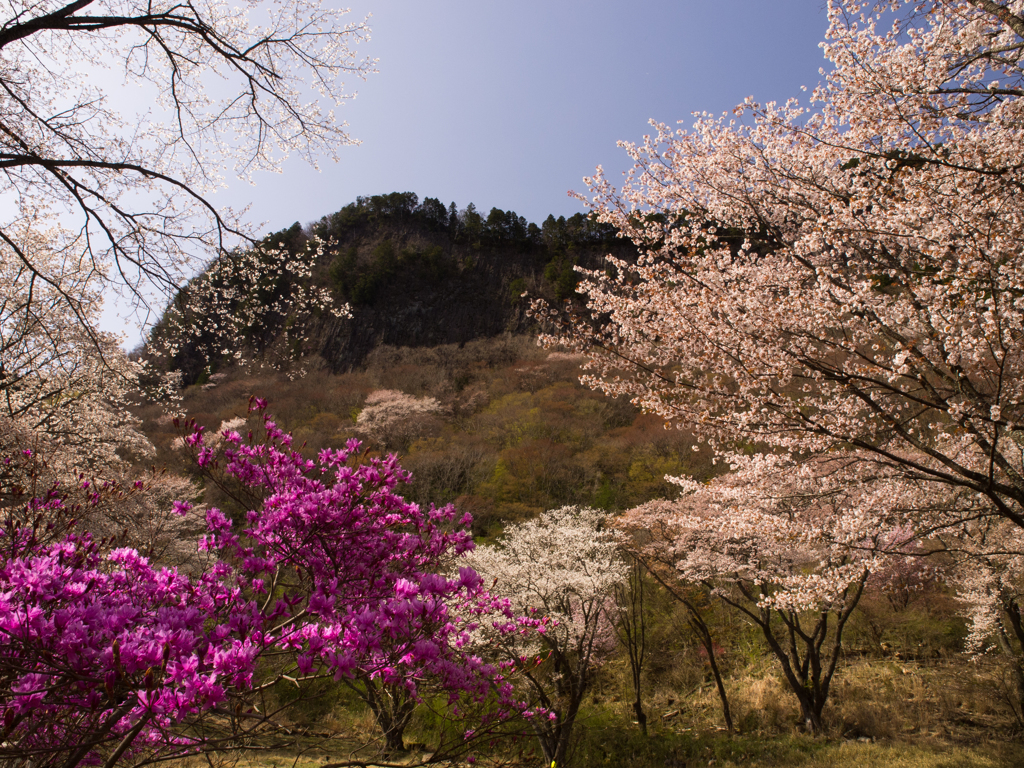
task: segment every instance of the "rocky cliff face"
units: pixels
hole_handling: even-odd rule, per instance
[[[600,268],[609,252],[626,259],[636,258],[633,244],[615,237],[615,231],[578,215],[568,219],[549,217],[540,228],[513,213],[495,209],[484,219],[471,205],[460,211],[429,198],[420,203],[414,194],[397,193],[360,200],[304,228],[297,224],[266,239],[297,253],[315,235],[331,245],[312,268],[311,284],[330,289],[336,303],[348,303],[353,316],[347,319],[324,315],[307,320],[302,356],[318,355],[333,373],[355,369],[376,346],[436,346],[535,330],[523,292],[555,303],[573,296],[578,278],[572,267]],[[170,366],[184,370],[187,383],[196,381],[204,371],[218,369],[220,361],[207,359],[199,345],[186,343]],[[256,351],[283,346],[283,328],[296,331],[294,318],[277,317],[271,327],[251,328],[245,343]]]
[[[348,299],[353,315],[349,319],[322,318],[311,328],[312,348],[336,372],[356,367],[371,350],[383,344],[398,346],[431,346],[464,342],[509,333],[528,333],[535,324],[527,315],[529,299],[520,297],[523,292],[557,301],[557,283],[544,277],[551,260],[546,250],[499,243],[475,248],[463,244],[426,241],[415,235],[401,239],[386,231],[367,232],[356,247],[362,265],[373,268],[372,253],[393,249],[400,255],[371,296],[338,296],[340,300]],[[590,249],[575,253],[575,262],[588,267],[598,266],[606,252]],[[442,248],[439,263],[424,264],[423,254]]]

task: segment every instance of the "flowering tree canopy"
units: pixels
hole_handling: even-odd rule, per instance
[[[691,131],[659,125],[641,145],[624,145],[636,164],[620,191],[600,171],[589,180],[594,214],[619,228],[645,251],[636,265],[612,259],[608,273],[590,273],[580,287],[590,310],[547,338],[591,353],[589,383],[614,395],[626,394],[646,409],[696,432],[737,467],[753,444],[797,472],[807,459],[842,454],[874,491],[871,506],[859,506],[860,522],[897,536],[927,538],[953,553],[957,583],[976,632],[1009,653],[1024,702],[1020,581],[1015,575],[1024,520],[1024,212],[1020,190],[1024,172],[1020,124],[1024,100],[1024,6],[1016,0],[945,0],[937,2],[829,0],[825,55],[833,66],[807,105],[745,102],[732,117],[699,116]]]
[[[947,538],[944,542],[953,552],[953,562],[947,578],[956,591],[971,626],[966,649],[975,654],[995,649],[1003,656],[1013,684],[1015,699],[1008,699],[1019,724],[1024,724],[1024,531],[1007,521],[999,521],[994,524],[982,524],[970,527],[959,536]]]
[[[796,469],[787,461],[761,455],[751,457],[732,472],[673,501],[655,500],[625,513],[616,523],[633,534],[633,545],[652,571],[667,570],[683,581],[705,586],[715,597],[742,614],[759,629],[798,700],[807,730],[820,732],[822,715],[841,654],[844,628],[861,595],[869,575],[904,557],[908,536],[895,534],[891,525],[881,525],[873,510],[880,497],[891,490],[885,483],[870,483],[871,463],[839,455],[803,461]]]
[[[425,680],[457,702],[493,702],[492,716],[500,719],[515,704],[500,672],[463,648],[480,615],[499,616],[510,632],[532,623],[515,621],[506,603],[489,598],[478,575],[459,559],[473,544],[467,531],[453,525],[454,508],[422,510],[393,493],[405,476],[394,457],[359,462],[356,441],[341,450],[325,450],[316,461],[304,460],[256,402],[265,433],[262,439],[225,432],[220,452],[206,445],[201,427],[192,428],[187,440],[200,466],[213,471],[220,463],[244,491],[262,500],[249,511],[240,531],[220,509],[207,510],[207,532],[200,543],[214,561],[194,576],[152,565],[134,549],[107,550],[90,536],[75,534],[52,541],[40,536],[39,520],[64,514],[64,496],[53,489],[30,500],[26,513],[7,515],[0,543],[0,696],[4,734],[0,756],[30,758],[35,765],[114,764],[129,754],[165,759],[224,746],[271,723],[275,710],[267,692],[276,682],[364,676],[402,684],[414,699]],[[87,489],[90,498],[100,499],[103,491]],[[184,515],[190,504],[174,503]]]
[[[53,471],[65,479],[79,471],[95,471],[121,464],[121,456],[147,456],[154,449],[137,429],[137,423],[126,411],[130,390],[137,381],[140,366],[127,359],[113,335],[95,330],[101,307],[100,287],[83,264],[65,262],[50,245],[50,233],[18,229],[23,251],[31,255],[34,264],[48,272],[50,281],[43,280],[0,239],[0,284],[4,285],[0,305],[0,431],[21,433],[21,446],[46,451]],[[11,441],[2,437],[5,448],[11,448]]]
[[[394,390],[377,390],[369,394],[357,418],[356,429],[372,441],[384,447],[399,448],[407,448],[409,443],[428,426],[430,421],[437,418],[443,409],[434,397],[425,397],[419,398]]]
[[[619,552],[620,534],[605,527],[606,514],[590,508],[567,507],[543,513],[537,520],[509,526],[497,546],[476,548],[466,559],[496,593],[509,599],[515,613],[542,615],[547,623],[544,632],[528,636],[505,633],[485,635],[507,657],[526,665],[523,678],[543,709],[543,713],[530,719],[547,760],[566,766],[571,733],[579,708],[598,662],[617,645],[607,613],[614,599],[614,589],[628,579],[628,567]]]
[[[830,0],[825,54],[834,67],[812,94],[811,105],[745,102],[732,117],[700,116],[690,131],[656,124],[656,134],[638,145],[624,144],[636,164],[620,191],[600,171],[588,181],[597,218],[615,225],[645,251],[636,265],[610,259],[609,273],[590,272],[578,290],[587,296],[589,313],[548,338],[591,353],[589,383],[613,395],[628,395],[647,410],[697,432],[723,453],[752,442],[792,456],[848,448],[915,483],[968,491],[990,513],[1024,527],[1024,485],[1020,425],[1024,420],[1024,197],[1024,150],[1019,129],[1024,100],[1024,8],[1018,1],[867,2]]]

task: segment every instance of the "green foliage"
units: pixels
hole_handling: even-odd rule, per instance
[[[601,508],[617,511],[675,490],[662,479],[666,472],[708,477],[713,469],[702,454],[692,452],[693,438],[681,430],[665,430],[660,420],[641,415],[628,402],[610,400],[578,385],[578,361],[565,356],[550,358],[529,339],[500,340],[426,350],[382,348],[371,357],[367,372],[331,376],[322,373],[292,382],[281,378],[237,382],[247,392],[272,395],[272,410],[310,454],[357,434],[353,417],[374,389],[395,389],[411,395],[437,397],[449,416],[434,423],[410,445],[402,463],[415,476],[406,494],[421,504],[460,502],[478,518],[473,530],[480,535],[494,535],[505,521],[527,518],[549,508],[597,502]],[[218,408],[236,409],[238,402],[218,398],[228,383],[207,392],[196,386],[187,393],[186,406],[213,426],[236,414],[219,412]],[[376,260],[401,262],[393,241],[381,241],[374,250]],[[169,445],[171,437],[156,434],[157,445]],[[351,251],[335,257],[335,265],[352,258]]]
[[[439,282],[453,272],[453,266],[445,253],[444,249],[439,246],[435,245],[429,247],[421,253],[416,251],[415,257],[419,262],[420,269],[428,275],[434,283]]]
[[[538,298],[558,301],[574,298],[579,278],[573,267],[600,268],[609,251],[629,261],[637,254],[633,244],[615,237],[615,229],[583,215],[547,219],[540,227],[514,212],[493,207],[485,217],[471,202],[461,209],[429,197],[422,199],[409,191],[361,197],[304,228],[297,223],[267,236],[252,251],[222,256],[190,284],[195,287],[214,274],[220,293],[234,297],[236,316],[249,309],[313,294],[312,289],[329,289],[336,305],[347,304],[356,312],[351,324],[322,323],[325,316],[318,304],[286,330],[284,313],[251,314],[259,319],[240,331],[241,344],[248,358],[270,357],[285,351],[320,354],[337,371],[362,363],[371,341],[360,336],[360,329],[372,324],[393,342],[404,340],[400,326],[408,316],[422,338],[410,342],[465,341],[464,334],[493,334],[507,330],[526,331],[534,321],[521,311],[525,289]],[[179,351],[173,359],[158,362],[161,368],[183,370],[186,383],[194,383],[199,372],[208,366],[218,371],[229,359],[206,333],[197,338],[158,322],[152,337]],[[282,248],[293,256],[302,254],[314,236],[324,243],[321,261],[310,264],[310,276],[267,268],[264,272],[274,278],[257,278],[232,266],[269,248]],[[183,327],[204,328],[200,309],[194,322],[186,322]],[[464,323],[467,312],[487,319],[479,323]],[[494,312],[480,313],[480,302],[493,302]],[[179,305],[190,292],[187,286],[175,300]],[[294,338],[308,339],[304,346],[294,343]],[[269,268],[275,257],[267,254]]]
[[[522,294],[526,291],[526,281],[522,278],[515,278],[509,285],[509,303],[514,306],[520,304],[523,300]]]
[[[347,297],[353,288],[357,277],[357,250],[356,246],[351,246],[343,252],[338,252],[334,257],[329,268],[329,275],[333,286],[340,295]]]
[[[556,297],[560,300],[565,300],[575,295],[577,286],[580,280],[580,275],[575,271],[576,259],[567,254],[557,256],[548,263],[544,271],[544,278],[552,287]]]
[[[422,250],[406,247],[399,251],[392,239],[386,237],[374,247],[367,258],[360,260],[358,248],[354,245],[336,254],[330,265],[328,272],[332,286],[343,299],[356,306],[372,305],[402,272],[435,284],[453,274],[453,265],[442,247],[435,245]]]

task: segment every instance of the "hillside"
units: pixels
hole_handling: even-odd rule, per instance
[[[244,417],[249,395],[266,396],[277,422],[294,434],[296,444],[307,458],[356,436],[372,456],[395,450],[413,477],[401,494],[424,505],[450,503],[473,516],[472,531],[479,544],[494,543],[508,526],[565,504],[591,505],[614,513],[675,492],[664,474],[690,474],[703,480],[723,471],[685,430],[670,429],[622,399],[612,400],[579,385],[579,358],[539,348],[530,336],[503,336],[435,347],[378,346],[353,371],[335,374],[322,369],[294,379],[274,371],[249,376],[235,368],[184,389],[182,408],[213,434],[226,421]],[[848,628],[840,679],[828,710],[828,739],[799,736],[799,713],[755,627],[697,588],[687,587],[714,639],[714,654],[725,678],[738,734],[722,733],[722,710],[705,650],[690,617],[668,591],[647,578],[645,615],[648,648],[643,687],[644,704],[651,717],[651,737],[643,738],[635,723],[626,653],[617,647],[598,667],[579,722],[578,765],[652,766],[705,764],[773,766],[876,765],[898,757],[907,766],[1017,765],[1020,752],[1008,681],[999,658],[988,654],[964,664],[965,625],[942,580],[927,580],[895,592],[872,580]],[[313,690],[308,700],[290,714],[297,726],[332,733],[331,750],[364,748],[372,761],[376,726],[359,700],[342,686]],[[137,411],[158,451],[157,465],[202,481],[180,442],[180,433],[158,404]],[[244,510],[215,486],[206,485],[203,502],[240,516]],[[430,742],[432,721],[420,712],[410,729],[409,743]],[[282,753],[248,764],[266,768],[294,755]],[[513,765],[538,765],[531,751]]]
[[[430,347],[377,346],[356,371],[335,374],[319,370],[293,380],[281,372],[247,376],[237,370],[213,375],[205,384],[187,387],[182,405],[189,416],[210,428],[243,414],[250,394],[268,398],[276,420],[293,433],[308,457],[355,436],[375,452],[397,451],[414,478],[402,494],[423,505],[452,503],[474,516],[474,534],[493,537],[506,521],[526,519],[564,504],[585,504],[615,511],[674,493],[664,474],[689,474],[707,478],[714,472],[708,451],[695,451],[694,439],[686,430],[666,429],[659,418],[643,414],[624,399],[612,400],[579,385],[579,358],[538,348],[532,337],[504,335],[497,338]],[[156,404],[141,410],[148,435],[159,450],[159,461],[178,471],[191,472],[174,442],[177,431]]]

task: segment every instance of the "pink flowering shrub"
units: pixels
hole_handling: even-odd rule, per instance
[[[490,717],[472,729],[479,734],[517,711],[504,674],[462,648],[480,616],[497,617],[509,632],[526,632],[540,622],[514,618],[507,604],[488,595],[474,570],[458,566],[458,557],[473,546],[464,518],[456,523],[454,507],[423,510],[393,492],[407,478],[394,456],[361,462],[356,441],[308,460],[290,447],[291,439],[264,413],[265,403],[255,399],[250,407],[264,419],[261,437],[226,430],[216,451],[205,443],[203,429],[190,423],[185,442],[211,480],[234,479],[238,501],[255,501],[239,526],[219,509],[209,509],[202,543],[213,562],[198,575],[185,575],[172,568],[155,568],[134,549],[105,547],[87,534],[73,533],[45,544],[36,521],[70,515],[59,488],[32,500],[21,515],[7,515],[0,543],[0,705],[3,733],[0,757],[30,758],[35,766],[94,764],[112,765],[136,752],[166,758],[222,747],[271,723],[267,693],[279,680],[297,684],[314,679],[381,681],[400,688],[415,702],[426,682],[463,714],[486,702]],[[188,512],[189,503],[176,503],[177,512]]]

